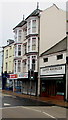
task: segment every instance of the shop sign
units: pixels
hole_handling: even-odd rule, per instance
[[[9,78],[12,79],[16,79],[17,78],[17,74],[9,74]]]
[[[18,73],[18,78],[28,78],[28,73]]]
[[[61,65],[63,66],[55,66],[42,68],[40,70],[40,75],[54,75],[59,74],[57,75],[61,74],[65,74],[65,65]]]

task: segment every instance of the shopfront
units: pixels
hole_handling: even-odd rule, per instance
[[[41,77],[40,75],[41,83],[41,88],[40,86],[41,90],[41,96],[50,97],[57,99],[65,99],[66,89],[66,84],[65,69],[65,65],[55,65],[57,66],[52,66],[41,68],[40,71]]]
[[[15,82],[17,79],[17,74],[8,74],[7,80],[6,89],[9,90],[15,91]]]

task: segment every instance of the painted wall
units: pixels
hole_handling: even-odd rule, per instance
[[[48,55],[41,57],[40,58],[40,67],[50,66],[53,65],[66,64],[66,52],[59,52],[57,53],[53,53],[55,54]],[[63,59],[57,60],[57,55],[61,55],[59,54],[63,54]],[[48,58],[48,62],[44,62],[43,60],[44,58]]]
[[[42,53],[53,46],[60,41],[66,36],[66,12],[60,9],[58,9],[54,4],[53,6],[45,10],[41,13],[40,20],[40,55]]]
[[[11,44],[9,47],[9,45],[4,48],[4,55],[3,68],[3,72],[6,71],[6,61],[8,65],[7,70],[8,74],[10,71],[12,73],[14,70],[14,66],[13,62],[14,58],[14,44]],[[6,50],[8,50],[8,57],[6,59]],[[10,46],[11,46],[11,47],[10,48]]]

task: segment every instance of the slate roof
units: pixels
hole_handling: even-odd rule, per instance
[[[41,12],[43,11],[39,9],[35,9],[26,19],[26,20],[30,17],[34,16],[38,16],[40,12]]]
[[[18,27],[22,27],[26,22],[25,20],[22,20],[17,26],[13,28],[13,30]]]
[[[34,16],[38,16],[40,12],[41,12],[43,11],[39,9],[35,9],[26,19],[21,21],[17,26],[13,28],[13,30],[18,27],[22,27],[25,23],[26,24],[27,21],[26,20],[30,17]]]
[[[56,44],[46,51],[41,54],[40,57],[46,55],[53,54],[54,53],[63,51],[67,49],[67,37],[65,37],[65,38]]]

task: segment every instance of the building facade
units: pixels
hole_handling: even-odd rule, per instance
[[[37,9],[32,12],[25,20],[23,18],[23,22],[22,20],[15,28],[13,28],[15,35],[15,47],[14,62],[14,73],[17,74],[18,74],[17,83],[17,87],[20,86],[20,87],[19,91],[26,94],[36,95],[37,93],[37,87],[38,81],[37,77],[38,71],[38,49],[39,51],[38,47],[40,46],[38,46],[39,38],[38,40],[39,36],[39,21],[40,23],[39,18],[40,20],[39,16],[42,11],[38,9],[38,6]],[[33,73],[35,77],[33,79],[29,80],[28,77],[28,73],[31,69],[32,70],[35,72]]]
[[[56,99],[67,100],[67,96],[68,92],[67,89],[66,85],[67,86],[66,71],[66,59],[67,43],[67,37],[65,37],[65,38],[46,51],[45,52],[41,54],[40,59],[40,81],[41,79],[40,94],[42,96],[51,97]]]
[[[9,80],[8,75],[10,74],[14,74],[14,40],[9,39],[8,41],[7,39],[7,45],[3,47],[3,76],[4,80],[3,83],[6,81],[5,85],[6,83],[6,87],[7,87],[11,86],[9,85],[11,81],[11,85],[12,84],[12,80]],[[7,78],[7,79],[6,80],[6,78]]]
[[[54,4],[52,6],[47,9],[43,11],[40,17],[40,41],[39,45],[40,43],[39,52],[39,56],[46,51],[59,42],[66,37],[66,12],[60,9]],[[38,95],[40,95],[40,83],[41,85],[40,80],[40,69],[39,69],[38,84]],[[47,67],[49,63],[46,63],[46,65]],[[53,64],[52,62],[51,64]]]

